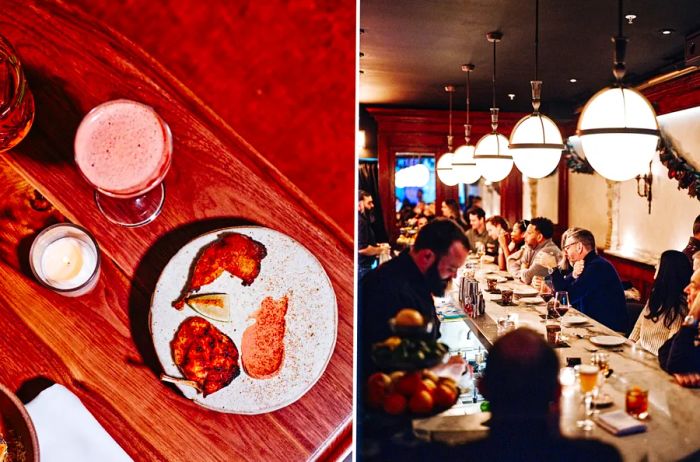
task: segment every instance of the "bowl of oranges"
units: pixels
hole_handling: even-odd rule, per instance
[[[428,417],[447,410],[456,403],[460,393],[457,383],[453,379],[446,377],[438,377],[428,369],[411,371],[398,371],[388,374],[381,372],[377,372],[369,376],[367,382],[367,404],[369,408],[381,411],[392,416],[398,416],[412,418]]]

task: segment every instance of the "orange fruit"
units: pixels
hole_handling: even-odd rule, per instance
[[[418,392],[412,396],[409,401],[409,408],[413,413],[420,414],[426,414],[431,412],[433,408],[433,399],[429,392],[424,390]]]
[[[410,372],[401,377],[396,384],[395,390],[405,396],[411,396],[416,393],[416,392],[422,384],[422,380],[420,372]]]
[[[395,325],[403,327],[420,327],[424,325],[424,319],[420,312],[414,309],[404,308],[397,313],[395,317]]]
[[[405,371],[395,371],[390,374],[390,379],[391,377],[392,384],[396,385],[397,382],[405,375]]]
[[[398,393],[389,393],[384,400],[383,407],[385,411],[389,414],[396,415],[403,413],[405,410],[407,405],[407,401],[405,397]]]
[[[424,380],[425,379],[429,379],[433,381],[433,382],[437,384],[440,379],[438,377],[435,373],[427,369],[426,369],[422,372]]]
[[[429,379],[423,379],[419,387],[419,390],[423,390],[427,391],[432,394],[434,390],[435,390],[437,386],[436,383]]]
[[[457,398],[457,391],[452,387],[446,384],[439,384],[433,393],[433,397],[435,405],[439,408],[447,408],[452,406],[455,402]]]

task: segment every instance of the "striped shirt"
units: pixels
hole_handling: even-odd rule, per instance
[[[638,346],[651,353],[658,356],[658,351],[660,347],[678,331],[681,326],[684,316],[678,315],[670,327],[666,327],[664,320],[664,316],[659,317],[656,323],[646,317],[650,312],[648,301],[637,320],[629,339],[637,343]]]

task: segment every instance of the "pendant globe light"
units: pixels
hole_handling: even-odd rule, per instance
[[[470,74],[475,68],[474,64],[464,64],[461,69],[466,73],[466,122],[464,126],[465,130],[465,144],[456,149],[452,161],[452,166],[455,174],[459,182],[465,184],[472,184],[478,181],[481,177],[481,173],[474,159],[474,146],[469,144],[471,131],[470,116]]]
[[[492,78],[493,96],[491,112],[491,120],[492,132],[482,137],[476,144],[474,158],[480,171],[485,179],[492,182],[497,182],[502,180],[507,177],[512,169],[513,164],[513,160],[508,147],[508,139],[503,135],[497,132],[499,108],[496,107],[495,85],[496,79],[496,43],[502,39],[503,34],[499,32],[492,32],[487,34],[487,38],[489,42],[493,43],[493,71]]]
[[[538,78],[538,53],[539,11],[539,0],[535,1],[535,80],[531,81],[533,113],[522,118],[515,126],[510,137],[510,149],[515,165],[525,176],[538,179],[547,176],[558,166],[564,146],[561,134],[555,123],[548,117],[539,112],[541,100],[541,90],[542,82]]]
[[[625,57],[627,38],[622,36],[623,18],[622,0],[618,4],[618,36],[612,39],[615,45],[615,54],[613,72],[617,82],[613,87],[603,89],[593,96],[586,104],[579,119],[577,130],[585,156],[593,168],[602,176],[610,180],[623,181],[631,179],[645,171],[657,150],[659,138],[659,131],[655,112],[646,98],[638,91],[623,87],[622,80],[626,72]]]
[[[448,186],[453,186],[458,185],[459,181],[453,167],[454,154],[452,152],[452,142],[453,138],[452,133],[452,100],[455,87],[451,85],[445,86],[445,90],[449,95],[449,123],[447,141],[448,147],[448,151],[440,156],[437,162],[436,169],[438,177],[441,181],[443,183]]]

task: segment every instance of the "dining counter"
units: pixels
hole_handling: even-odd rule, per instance
[[[601,391],[612,398],[613,406],[599,410],[605,412],[625,409],[625,393],[628,386],[638,385],[649,389],[649,418],[644,421],[648,427],[646,432],[622,437],[615,436],[596,425],[590,433],[577,428],[576,421],[582,418],[584,411],[580,393],[572,386],[564,387],[561,402],[561,431],[565,436],[581,438],[596,438],[614,445],[619,449],[626,461],[665,461],[678,460],[691,455],[700,456],[700,441],[697,430],[700,426],[700,389],[683,388],[674,381],[673,377],[660,369],[657,357],[638,348],[618,334],[590,318],[584,323],[573,325],[566,323],[567,316],[586,316],[571,308],[564,318],[563,333],[567,336],[566,343],[570,346],[555,348],[561,363],[565,367],[567,358],[580,358],[583,363],[589,363],[593,351],[608,352],[611,374]],[[475,318],[465,317],[464,321],[472,332],[488,350],[504,331],[499,329],[498,320],[510,316],[517,316],[516,327],[527,327],[545,336],[545,326],[546,304],[539,298],[540,303],[526,303],[521,300],[514,301],[514,306],[502,306],[496,302],[501,296],[483,291],[486,302],[485,314]],[[476,276],[482,289],[486,288],[485,277],[503,277],[508,273],[498,272],[496,265],[481,265]],[[590,340],[591,336],[614,335],[626,341],[620,346],[607,348],[595,345]],[[534,289],[511,279],[497,285],[498,289],[508,288],[521,291]],[[455,289],[450,295],[454,305],[458,304],[457,293]]]
[[[36,118],[28,137],[13,150],[0,154],[0,349],[0,382],[21,395],[33,385],[49,382],[59,383],[76,395],[109,435],[135,460],[333,460],[345,458],[351,447],[353,362],[353,240],[327,216],[312,207],[309,199],[225,122],[155,60],[124,37],[69,4],[54,2],[4,0],[0,31],[16,46],[36,103]],[[326,369],[312,388],[297,401],[281,409],[258,415],[227,414],[206,409],[185,398],[176,387],[159,381],[161,369],[149,330],[150,301],[162,270],[179,249],[195,237],[212,230],[239,225],[267,227],[291,236],[315,256],[328,275],[337,299],[337,339]],[[95,205],[93,188],[83,179],[73,160],[73,141],[79,121],[92,107],[115,98],[129,98],[152,106],[171,127],[174,141],[172,166],[165,179],[166,195],[163,211],[151,224],[136,228],[124,228],[107,222]],[[38,284],[28,266],[29,245],[40,230],[61,220],[86,227],[99,244],[102,259],[100,281],[90,294],[68,299]]]

